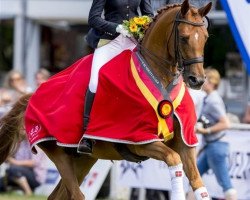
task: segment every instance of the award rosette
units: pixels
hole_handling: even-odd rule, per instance
[[[159,102],[157,110],[158,110],[158,114],[163,118],[165,119],[166,118],[170,116],[173,112],[173,107],[172,103],[168,100],[163,100]]]

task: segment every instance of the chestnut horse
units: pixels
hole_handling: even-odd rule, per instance
[[[138,47],[142,56],[159,79],[165,89],[173,79],[182,74],[184,82],[187,86],[195,89],[200,89],[205,79],[203,64],[203,60],[204,46],[208,37],[208,33],[204,23],[204,18],[211,8],[211,2],[200,8],[196,8],[190,5],[188,0],[186,0],[181,4],[176,4],[167,6],[159,11],[150,25],[141,43]],[[127,151],[140,158],[151,158],[163,161],[169,166],[173,191],[171,198],[177,200],[186,198],[182,186],[182,178],[183,174],[182,167],[188,179],[197,199],[209,199],[208,195],[196,166],[196,158],[195,147],[186,145],[182,138],[181,131],[182,127],[175,116],[173,127],[174,135],[172,139],[165,141],[155,141],[138,145],[132,144],[126,144]],[[75,149],[67,148],[58,146],[55,140],[39,142],[38,145],[47,155],[56,166],[61,176],[61,180],[48,198],[51,200],[65,199],[78,200],[84,200],[85,198],[79,187],[83,181],[84,178],[98,159],[119,160],[124,159],[114,146],[114,143],[96,139],[92,155],[77,154]],[[24,114],[30,99],[31,95],[26,95],[21,98],[5,116],[1,119],[0,126],[0,163],[2,163],[13,150],[19,139],[18,135],[23,126]],[[194,110],[189,111],[194,113]]]

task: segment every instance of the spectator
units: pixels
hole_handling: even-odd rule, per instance
[[[32,91],[32,88],[28,86],[25,80],[23,75],[19,72],[15,70],[11,70],[7,75],[4,82],[3,87],[6,89],[8,89],[11,95],[12,102],[13,101],[14,101],[18,99],[18,98],[24,94],[28,93]]]
[[[242,121],[244,122],[242,123],[249,123],[250,125],[250,103],[249,101],[246,109],[246,112],[245,113]]]
[[[197,118],[198,119],[201,114],[201,110],[203,105],[204,98],[206,95],[206,93],[202,90],[196,90],[189,88],[189,92],[191,96],[195,106],[195,110]],[[200,149],[202,149],[203,144],[202,141],[202,135],[198,134],[200,135],[197,135],[199,143],[199,144],[196,148],[197,155],[199,153]]]
[[[48,80],[51,75],[49,71],[48,70],[44,68],[40,68],[36,73],[35,75],[36,87],[38,87],[44,82]]]
[[[206,93],[202,90],[196,90],[189,88],[189,92],[191,96],[195,106],[195,110],[197,118],[199,118],[201,111],[203,103],[204,98],[206,95]]]
[[[42,163],[45,162],[46,157],[44,153],[37,147],[38,152],[36,155],[32,154],[30,150],[30,146],[25,134],[23,131],[22,136],[22,140],[19,144],[19,147],[14,155],[7,158],[6,163],[10,166],[8,166],[6,171],[6,175],[1,181],[4,186],[2,186],[2,192],[6,190],[10,186],[14,186],[19,188],[23,191],[25,195],[29,196],[33,194],[34,190],[44,182],[46,177],[46,168],[42,166]]]
[[[225,141],[222,140],[226,133],[226,129],[228,129],[230,125],[229,120],[227,117],[224,103],[217,90],[220,82],[220,75],[218,71],[212,68],[207,68],[205,72],[207,78],[203,86],[203,90],[205,91],[207,95],[204,100],[201,112],[201,116],[199,120],[203,123],[203,127],[197,127],[197,133],[202,134],[205,145],[198,157],[198,161],[197,165],[201,175],[202,175],[210,169],[212,169],[220,186],[222,187],[226,200],[236,200],[237,198],[236,190],[233,187],[230,178],[227,159],[229,154],[229,144]]]
[[[13,100],[11,94],[9,90],[4,88],[0,88],[0,118],[8,111],[10,110]]]

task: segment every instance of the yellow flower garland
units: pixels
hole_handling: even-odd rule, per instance
[[[141,40],[144,36],[145,32],[149,25],[149,24],[152,20],[153,19],[148,16],[142,16],[138,17],[135,17],[129,20],[124,20],[122,25],[132,36],[138,40]]]

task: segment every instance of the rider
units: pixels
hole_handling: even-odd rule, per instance
[[[108,1],[104,0],[93,0],[93,2],[89,13],[89,17],[88,24],[92,27],[88,33],[86,37],[86,41],[92,48],[96,48],[94,54],[93,59],[90,79],[89,86],[86,92],[84,106],[84,125],[83,130],[86,131],[93,102],[95,94],[97,89],[98,79],[98,73],[101,67],[107,62],[117,55],[120,54],[123,50],[128,49],[132,50],[136,47],[132,40],[128,37],[129,35],[128,31],[122,28],[121,23],[122,25],[123,20],[129,20],[129,19],[139,15],[138,8],[142,15],[153,16],[153,11],[150,0],[127,0],[129,1],[111,0]],[[82,138],[79,144],[78,149],[78,153],[92,153],[92,140]],[[104,18],[102,18],[102,14],[104,11]]]

